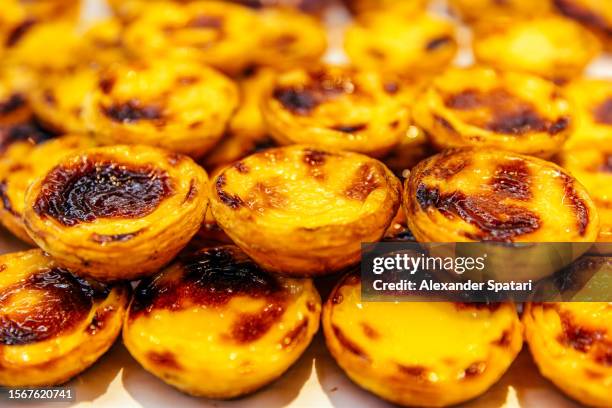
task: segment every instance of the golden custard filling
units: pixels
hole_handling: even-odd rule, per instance
[[[182,391],[195,395],[216,398],[232,398],[254,391],[280,376],[303,353],[319,326],[320,298],[311,281],[291,279],[268,274],[262,270],[234,245],[202,249],[185,255],[154,278],[143,281],[137,288],[124,327],[124,341],[129,351],[146,369]]]
[[[552,163],[535,158],[496,150],[463,148],[445,151],[422,162],[413,169],[405,185],[404,200],[409,226],[419,241],[444,242],[479,241],[526,242],[594,242],[599,232],[599,217],[595,205],[583,186],[564,170]]]
[[[542,375],[549,379],[565,393],[581,403],[591,406],[609,406],[611,402],[609,390],[612,384],[612,302],[568,302],[564,303],[527,303],[523,317],[526,331],[526,338],[535,361]]]
[[[125,285],[110,286],[76,277],[70,271],[60,267],[48,256],[38,249],[0,256],[0,262],[3,267],[0,277],[0,384],[7,386],[32,386],[61,384],[90,366],[113,344],[121,329],[121,324],[128,300],[129,288]]]
[[[515,308],[509,304],[494,304],[490,305],[431,302],[362,302],[360,278],[354,274],[343,278],[331,294],[324,308],[323,325],[328,348],[338,363],[356,383],[383,398],[402,405],[443,406],[454,404],[473,398],[483,393],[501,377],[521,349],[522,341],[522,330]],[[412,331],[419,335],[407,335]]]
[[[551,16],[543,16],[498,26],[487,32],[477,33],[474,44],[474,51],[476,59],[481,62],[503,70],[514,70],[528,72],[554,80],[562,81],[579,75],[584,69],[601,51],[601,46],[597,38],[589,31],[573,21],[559,17]]]
[[[417,101],[413,110],[414,122],[424,130],[434,145],[441,149],[451,147],[468,146],[491,147],[544,157],[550,157],[561,148],[572,129],[572,117],[570,105],[556,84],[531,75],[507,72],[503,73],[488,68],[476,67],[474,68],[451,68],[434,80]]]
[[[394,12],[379,12],[364,15],[349,27],[345,35],[344,47],[351,61],[354,65],[364,69],[371,69],[400,74],[425,75],[443,70],[455,56],[458,46],[455,36],[455,29],[449,21],[424,13],[414,15],[406,15]]]
[[[371,71],[361,71],[348,67],[324,66],[310,70],[298,69],[281,74],[269,95],[263,103],[263,114],[264,120],[272,136],[283,145],[304,143],[327,148],[335,148],[363,153],[377,157],[383,155],[399,143],[409,124],[409,111],[397,96],[397,86],[386,82],[380,75]]]
[[[220,138],[238,102],[238,93],[235,85],[227,78],[214,70],[196,63],[181,61],[158,61],[147,63],[123,64],[111,66],[100,74],[97,87],[85,105],[85,118],[87,125],[101,143],[106,144],[128,143],[152,145],[194,156],[200,156],[211,148]]]
[[[565,146],[568,149],[584,148],[589,149],[596,145],[601,145],[605,146],[607,141],[612,140],[612,80],[583,78],[575,80],[567,85],[565,92],[569,100],[572,104],[573,111],[576,118],[576,128]]]
[[[380,239],[398,208],[399,182],[382,163],[359,154],[325,150],[302,146],[270,149],[250,156],[223,170],[213,181],[211,204],[215,219],[232,239],[257,261],[270,269],[309,274],[326,272],[358,260],[359,242]],[[303,256],[304,250],[313,252],[312,265]],[[332,259],[333,251],[341,251],[337,260]],[[276,260],[270,255],[274,252],[280,253]],[[289,258],[283,260],[281,253]]]

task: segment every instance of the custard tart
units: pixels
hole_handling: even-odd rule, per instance
[[[481,395],[497,381],[509,367],[522,348],[522,327],[513,304],[469,304],[442,302],[361,302],[361,282],[358,274],[349,274],[340,281],[324,305],[322,321],[327,347],[338,364],[355,383],[380,397],[393,403],[405,406],[445,406],[457,404]]]
[[[560,90],[554,83],[532,75],[512,72],[499,72],[489,68],[473,67],[471,68],[451,68],[434,80],[417,101],[413,109],[413,117],[416,124],[424,130],[435,147],[439,149],[464,146],[489,147],[548,158],[560,149],[572,130],[572,108]]]
[[[0,222],[10,231],[25,242],[33,243],[25,229],[23,221],[25,194],[30,184],[39,177],[44,175],[56,165],[63,158],[78,151],[95,146],[93,141],[86,136],[76,135],[68,135],[46,140],[39,144],[33,144],[33,140],[14,144],[6,150],[0,159]]]
[[[398,144],[409,126],[409,112],[398,97],[396,87],[389,87],[382,76],[373,71],[362,71],[350,67],[330,66],[323,66],[310,69],[295,69],[279,76],[272,90],[264,100],[262,106],[262,113],[271,135],[279,144],[309,144],[325,148],[333,148],[358,152],[377,157],[381,157]]]
[[[129,298],[130,288],[126,284],[108,285],[77,277],[58,265],[39,249],[1,255],[0,292],[0,385],[7,387],[24,387],[49,386],[63,384],[89,367],[108,350],[120,333]]]
[[[30,93],[30,101],[32,108],[38,119],[47,127],[59,133],[66,133],[83,134],[88,132],[83,116],[83,110],[86,97],[99,86],[96,72],[88,67],[75,68],[68,72],[54,73],[43,76],[37,85]]]
[[[427,75],[443,70],[453,60],[458,48],[453,25],[447,20],[425,13],[409,16],[394,12],[386,13],[370,13],[355,21],[346,31],[344,47],[353,65],[365,69],[370,69],[400,74]]]
[[[260,35],[253,31],[258,29],[258,20],[255,12],[243,6],[215,1],[199,1],[181,4],[166,2],[157,2],[146,6],[142,12],[127,28],[124,39],[127,49],[144,59],[153,60],[172,58],[189,59],[205,63],[228,73],[238,73],[251,63],[251,58]]]
[[[79,274],[106,281],[125,279],[131,280],[152,274],[171,260],[185,246],[201,225],[208,204],[207,173],[188,157],[147,146],[116,146],[88,149],[63,159],[45,175],[37,179],[26,192],[24,220],[27,232],[40,247],[55,258],[59,264]]]
[[[577,21],[593,31],[600,37],[609,50],[612,46],[612,8],[606,1],[596,0],[553,0],[555,6],[558,11],[567,17]]]
[[[598,241],[612,242],[612,150],[609,145],[601,148],[564,150],[559,157],[559,163],[581,183],[583,184],[597,207],[601,226]]]
[[[311,280],[302,280],[279,277],[266,273],[235,246],[219,246],[204,249],[184,255],[155,277],[143,280],[137,287],[126,318],[123,330],[124,343],[132,355],[145,369],[176,388],[192,395],[220,399],[234,398],[255,391],[282,375],[301,355],[318,329],[321,306],[320,298]]]
[[[131,57],[123,44],[123,32],[125,28],[121,21],[116,18],[109,18],[104,20],[98,21],[90,26],[83,34],[83,39],[79,56],[78,57],[81,61],[96,68],[102,68],[114,63],[125,61]]]
[[[612,395],[610,391],[612,384],[612,302],[564,302],[562,303],[526,303],[522,319],[525,327],[526,340],[536,363],[542,375],[550,380],[565,393],[581,403],[589,406],[606,407],[612,406]]]
[[[536,18],[522,20],[506,24],[496,25],[493,29],[480,33],[476,33],[474,44],[474,51],[476,60],[500,69],[521,71],[531,73],[557,81],[564,81],[581,74],[584,69],[601,51],[601,45],[596,36],[583,27],[569,19],[551,16],[543,16]]]
[[[576,127],[565,146],[567,149],[584,148],[592,148],[595,146],[607,146],[612,140],[612,80],[582,78],[569,83],[565,90],[567,96],[572,105],[573,112],[576,119]]]
[[[223,75],[212,69],[195,62],[172,60],[156,61],[116,64],[99,73],[97,85],[85,102],[83,115],[86,125],[101,144],[112,145],[120,143],[152,145],[195,157],[202,156],[220,139],[231,116],[238,103],[238,92],[234,83]]]
[[[250,156],[222,170],[212,183],[211,205],[214,218],[235,243],[265,269],[290,275],[311,276],[332,273],[359,261],[361,251],[360,242],[378,242],[395,215],[399,205],[400,182],[381,162],[360,154],[297,145],[270,149]]]
[[[447,150],[419,163],[411,172],[405,184],[403,201],[410,229],[419,242],[455,242],[478,241],[518,242],[595,242],[599,232],[599,218],[595,205],[583,186],[568,173],[556,164],[533,157],[491,149],[462,148]]]
[[[258,65],[273,67],[281,70],[310,64],[318,62],[325,52],[327,47],[327,34],[323,26],[316,18],[300,12],[286,8],[266,8],[258,12],[257,33],[254,35],[259,35],[258,44],[254,51],[253,62]]]

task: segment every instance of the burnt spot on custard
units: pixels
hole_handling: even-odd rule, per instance
[[[20,215],[14,208],[10,199],[8,195],[8,189],[7,182],[6,180],[2,180],[1,182],[0,180],[0,201],[1,199],[3,209],[8,212],[14,216],[20,216]]]
[[[108,76],[101,78],[98,83],[98,86],[103,93],[107,95],[111,93],[115,85],[116,81],[117,78],[113,76]]]
[[[363,163],[358,169],[344,193],[347,198],[359,201],[365,201],[372,192],[381,186],[380,176],[378,168],[367,163]]]
[[[595,13],[595,12],[579,4],[572,0],[554,0],[554,4],[559,11],[566,16],[594,28],[601,30],[608,36],[612,36],[612,25],[606,21],[604,17]]]
[[[332,323],[332,330],[336,338],[342,347],[357,357],[367,361],[371,361],[370,357],[365,351],[362,347],[357,344],[351,339],[336,325]]]
[[[118,242],[126,242],[131,240],[143,232],[145,230],[139,230],[131,233],[117,234],[108,235],[93,233],[90,238],[93,242],[100,244],[104,244]]]
[[[454,42],[453,37],[449,35],[446,35],[435,38],[427,42],[425,46],[426,51],[431,52],[435,51],[441,48],[451,44]]]
[[[109,287],[101,284],[93,284],[83,279],[76,277],[63,268],[42,269],[22,281],[0,290],[0,344],[9,345],[23,345],[43,341],[70,330],[80,324],[88,315],[94,301],[107,297],[110,291]],[[29,300],[27,307],[12,307],[13,302],[20,302],[21,295],[36,299],[36,301]]]
[[[531,188],[531,175],[527,163],[523,160],[512,160],[498,166],[491,181],[492,186],[494,191],[502,197],[520,200],[528,200],[532,197]]]
[[[582,326],[576,323],[572,315],[568,312],[558,311],[562,327],[562,333],[557,337],[557,341],[564,346],[573,348],[575,350],[582,353],[589,353],[596,363],[606,366],[612,366],[612,341],[605,329],[598,329]]]
[[[184,200],[183,203],[188,203],[192,201],[197,195],[199,191],[198,187],[194,178],[193,180],[190,180],[189,188],[186,195]]]
[[[487,366],[486,363],[482,362],[476,362],[471,364],[464,370],[463,375],[463,379],[470,379],[478,376],[485,372]]]
[[[411,365],[401,364],[397,363],[396,366],[398,371],[401,375],[410,377],[419,381],[426,381],[427,379],[428,370],[424,366],[416,365]]]
[[[28,121],[16,124],[4,126],[0,126],[0,152],[5,151],[11,144],[18,142],[26,142],[35,145],[55,138],[59,136],[59,133],[52,131],[44,127],[36,118],[32,118]]]
[[[244,203],[250,210],[261,213],[268,209],[280,209],[284,208],[288,205],[289,199],[279,186],[271,183],[258,182],[245,194]]]
[[[437,155],[435,159],[436,161],[436,165],[427,167],[424,172],[423,176],[432,176],[438,179],[448,181],[454,176],[470,166],[471,162],[469,159],[462,155],[456,155],[454,149],[449,149]]]
[[[598,123],[606,125],[612,125],[612,96],[600,104],[594,109],[593,114],[595,121]]]
[[[147,353],[147,359],[156,366],[167,369],[180,370],[182,367],[178,362],[173,352],[167,351],[159,352],[151,351]]]
[[[224,188],[226,184],[226,174],[220,174],[217,178],[215,184],[215,190],[220,201],[225,205],[235,210],[243,206],[244,204],[243,200],[239,196],[228,193]]]
[[[8,48],[15,46],[33,27],[36,23],[36,20],[32,19],[26,19],[10,31],[5,40],[5,46]]]
[[[332,127],[331,129],[334,130],[344,133],[352,134],[353,133],[357,133],[367,129],[367,124],[357,124],[355,125],[337,125]]]
[[[248,166],[242,161],[238,161],[232,166],[241,174],[248,174],[250,170]]]
[[[372,340],[376,340],[380,338],[380,333],[371,326],[368,324],[362,321],[361,326],[365,336]]]
[[[127,124],[136,123],[143,120],[150,121],[154,121],[157,123],[162,123],[163,115],[163,108],[156,105],[146,105],[137,99],[131,99],[124,102],[112,104],[111,106],[101,106],[102,112],[110,119],[115,122]]]
[[[503,331],[501,336],[496,340],[492,343],[495,345],[505,348],[510,346],[512,339],[512,331],[508,329]]]
[[[237,321],[233,322],[230,332],[230,339],[240,344],[244,344],[253,342],[259,339],[265,335],[275,323],[277,323],[285,312],[285,306],[284,302],[274,302],[267,305],[259,311],[254,313],[243,313],[238,317]]]
[[[576,181],[571,176],[559,171],[558,175],[562,183],[564,192],[564,197],[563,204],[571,207],[576,217],[577,228],[580,235],[584,236],[588,227],[590,219],[590,212],[586,203],[578,193],[575,187]]]
[[[27,103],[25,96],[20,93],[13,93],[5,100],[0,102],[0,115],[7,115],[12,113],[20,109],[25,107]]]
[[[82,223],[89,223],[100,218],[142,218],[152,213],[162,201],[173,193],[173,184],[165,171],[151,165],[134,165],[117,163],[104,158],[86,157],[79,161],[64,165],[60,165],[51,170],[42,182],[40,191],[33,205],[34,211],[41,217],[51,217],[65,226],[73,226]]]
[[[199,15],[190,20],[186,27],[192,28],[220,30],[223,27],[224,21],[223,17],[219,16],[209,15]]]
[[[344,75],[331,75],[324,71],[315,71],[310,73],[310,77],[308,83],[304,85],[299,85],[284,87],[276,86],[272,94],[273,98],[279,102],[282,106],[293,114],[303,116],[308,115],[319,105],[343,95],[353,94],[357,91],[357,87],[350,74]]]
[[[300,343],[304,340],[306,336],[308,331],[309,319],[305,317],[292,329],[286,333],[281,342],[282,348],[288,348],[292,346]],[[312,313],[314,310],[309,309]]]
[[[539,216],[526,208],[500,202],[498,197],[492,194],[467,195],[459,191],[448,193],[440,193],[438,188],[429,187],[422,183],[417,186],[416,200],[423,211],[433,207],[451,221],[457,217],[466,222],[477,227],[480,231],[474,234],[465,232],[467,238],[484,241],[511,242],[514,238],[537,231],[541,226],[541,220]]]
[[[104,329],[108,321],[113,315],[115,312],[115,308],[112,306],[107,306],[100,310],[96,311],[89,325],[87,326],[86,331],[89,335],[94,336],[99,332]]]
[[[330,154],[330,153],[323,151],[312,149],[305,149],[302,161],[307,165],[308,169],[308,174],[312,177],[318,180],[323,180],[325,177],[324,168],[327,158]]]
[[[491,90],[485,91],[474,89],[468,89],[448,96],[445,101],[445,106],[456,111],[462,111],[465,121],[475,126],[492,131],[496,133],[519,136],[535,132],[546,132],[552,135],[558,134],[569,126],[569,118],[561,117],[554,120],[542,117],[532,104],[516,96],[502,88],[496,88]],[[477,109],[480,113],[474,114]],[[482,112],[487,113],[482,116]]]
[[[188,304],[194,304],[212,307],[221,307],[225,305],[236,296],[246,296],[256,299],[264,299],[269,304],[282,304],[287,296],[284,289],[278,279],[262,270],[258,265],[237,249],[232,247],[214,247],[183,255],[178,259],[182,266],[183,273],[179,279],[162,281],[154,278],[144,279],[136,289],[130,311],[130,319],[142,314],[146,315],[157,309],[162,309],[174,311],[181,310]]]

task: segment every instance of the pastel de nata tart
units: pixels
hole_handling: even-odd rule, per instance
[[[25,230],[23,220],[25,193],[30,184],[38,178],[44,175],[50,170],[62,159],[72,153],[95,146],[93,142],[89,137],[78,135],[67,135],[44,141],[39,144],[34,144],[30,141],[15,144],[6,150],[0,159],[0,222],[10,231],[25,242],[34,243]]]
[[[254,51],[253,59],[255,64],[283,69],[315,63],[320,60],[327,48],[327,34],[322,24],[315,17],[287,8],[265,8],[257,12],[257,28],[259,37],[258,44]]]
[[[147,146],[131,145],[118,145],[109,147],[87,149],[63,159],[45,175],[37,179],[26,192],[24,220],[27,231],[36,244],[56,259],[59,264],[79,274],[106,281],[125,279],[131,280],[152,274],[167,263],[185,246],[201,225],[208,204],[207,173],[186,156]]]
[[[109,349],[119,335],[129,299],[130,289],[126,284],[108,285],[77,277],[58,265],[39,249],[1,255],[0,262],[2,269],[0,276],[0,385],[8,387],[50,386],[64,383],[89,367]]]
[[[399,205],[400,182],[381,162],[359,154],[297,145],[280,148],[273,148],[250,156],[221,171],[212,182],[211,206],[214,218],[235,243],[265,269],[290,275],[311,276],[335,272],[357,262],[360,257],[360,242],[378,242],[394,217]]]
[[[608,407],[612,406],[612,395],[610,391],[612,384],[612,302],[565,302],[563,303],[526,303],[522,319],[525,327],[525,337],[532,355],[542,375],[553,382],[559,389],[572,398],[587,406]]]
[[[322,66],[308,70],[300,69],[289,71],[279,76],[271,92],[262,105],[262,113],[271,135],[281,144],[310,144],[322,147],[353,151],[379,157],[386,153],[399,143],[409,124],[409,111],[395,95],[396,89],[387,89],[385,80],[375,71],[363,71],[348,67],[330,66]]]
[[[254,11],[239,5],[216,1],[200,1],[181,4],[168,2],[158,2],[145,6],[142,13],[129,25],[124,38],[126,46],[129,50],[144,59],[157,59],[172,58],[189,59],[205,63],[228,73],[238,73],[249,65],[259,37],[253,30],[257,30],[258,20]]]
[[[100,73],[95,89],[86,100],[83,115],[86,125],[100,143],[110,145],[121,143],[152,145],[195,157],[203,155],[220,139],[238,102],[238,92],[233,82],[215,70],[194,62],[171,60],[115,64]]]
[[[38,84],[30,93],[30,103],[38,119],[47,127],[57,132],[81,134],[87,133],[87,128],[83,116],[83,110],[86,97],[98,86],[98,78],[96,72],[88,67],[73,68],[68,72],[54,73],[46,75],[40,79]]]
[[[157,276],[142,281],[136,289],[123,328],[124,343],[132,355],[145,369],[176,388],[192,395],[220,399],[234,398],[255,391],[282,375],[301,355],[318,329],[321,306],[320,298],[311,280],[280,277],[266,273],[235,246],[219,246],[203,249],[181,257]]]
[[[332,292],[324,306],[322,321],[327,347],[338,364],[355,383],[382,398],[399,405],[408,406],[448,406],[472,399],[484,393],[505,373],[521,349],[522,343],[522,328],[514,304],[465,304],[442,302],[361,302],[361,278],[355,272],[343,278]]]
[[[131,56],[125,47],[123,40],[124,24],[118,18],[110,18],[98,21],[91,25],[87,29],[83,34],[83,40],[81,44],[78,59],[83,62],[95,68],[102,68],[111,64],[127,60]]]
[[[593,31],[600,37],[609,50],[612,46],[612,9],[605,1],[595,0],[553,0],[555,6],[558,11],[567,17],[577,21]]]
[[[66,21],[57,21],[31,24],[24,26],[8,45],[3,62],[28,69],[37,77],[43,76],[51,72],[63,71],[78,64],[75,58],[81,45],[81,39],[73,24]]]
[[[583,186],[567,172],[555,164],[534,157],[490,149],[463,148],[447,150],[419,163],[411,172],[405,184],[403,201],[407,215],[409,227],[419,242],[455,242],[478,241],[520,242],[595,242],[599,232],[599,217],[594,203]]]
[[[224,134],[216,145],[202,158],[201,162],[206,169],[215,169],[221,166],[232,163],[248,155],[265,148],[271,147],[273,143],[264,124],[261,112],[261,105],[263,98],[267,95],[273,84],[276,73],[270,68],[259,68],[244,74],[237,80],[239,91],[239,103],[230,120]]]
[[[453,60],[458,48],[454,27],[449,21],[427,13],[421,13],[413,16],[394,12],[379,12],[366,14],[352,24],[346,31],[344,43],[344,47],[353,65],[365,69],[370,69],[390,72],[400,74],[410,73],[418,75],[427,75],[443,70]]]
[[[597,207],[601,226],[598,241],[612,242],[612,151],[608,145],[601,148],[594,147],[589,149],[580,149],[564,150],[559,156],[559,164],[576,178],[586,189]]]
[[[405,0],[401,1],[393,0],[344,0],[344,2],[352,13],[356,14],[359,17],[370,12],[383,11],[402,13],[406,15],[415,15],[425,10],[427,4],[427,0]]]
[[[551,16],[544,16],[496,26],[492,29],[476,35],[473,47],[476,60],[500,69],[523,71],[542,76],[557,81],[563,81],[580,75],[584,69],[601,51],[601,45],[596,36],[583,27],[569,19]]]
[[[449,0],[450,9],[468,23],[479,23],[485,21],[495,21],[501,19],[517,19],[534,16],[543,15],[552,11],[552,5],[550,0],[540,0],[536,1],[530,0]]]
[[[551,156],[560,149],[572,130],[572,111],[571,106],[560,90],[554,83],[532,75],[513,72],[499,72],[489,68],[479,67],[470,68],[451,68],[434,80],[417,101],[413,109],[413,117],[416,124],[426,132],[433,145],[440,149],[465,146],[492,147],[546,158]]]
[[[576,121],[576,127],[565,146],[567,149],[582,148],[591,148],[595,146],[607,146],[612,139],[612,80],[583,78],[570,82],[565,89],[565,93],[572,104],[572,107]]]

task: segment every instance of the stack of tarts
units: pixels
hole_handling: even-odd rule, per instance
[[[34,249],[0,256],[0,386],[62,385],[97,361],[120,336],[132,356],[148,371],[175,388],[195,396],[224,399],[250,394],[281,376],[304,352],[321,326],[331,356],[356,384],[388,401],[405,406],[448,406],[482,396],[508,369],[526,341],[541,373],[572,398],[593,406],[612,406],[612,306],[608,303],[528,303],[522,309],[511,303],[471,304],[445,302],[373,303],[360,301],[361,281],[355,268],[361,257],[361,243],[385,240],[420,242],[592,242],[612,240],[611,149],[603,148],[612,137],[612,87],[609,81],[579,78],[586,66],[608,43],[610,14],[593,1],[452,0],[449,7],[473,29],[476,66],[460,68],[451,65],[463,40],[453,19],[426,12],[427,1],[345,1],[354,17],[343,38],[349,65],[331,65],[321,61],[328,42],[320,19],[291,8],[217,1],[109,1],[115,16],[80,32],[74,24],[81,2],[6,0],[0,21],[0,223]],[[313,280],[323,276],[335,277],[336,286],[323,303]],[[572,266],[586,273],[611,261],[606,257],[588,256]]]

